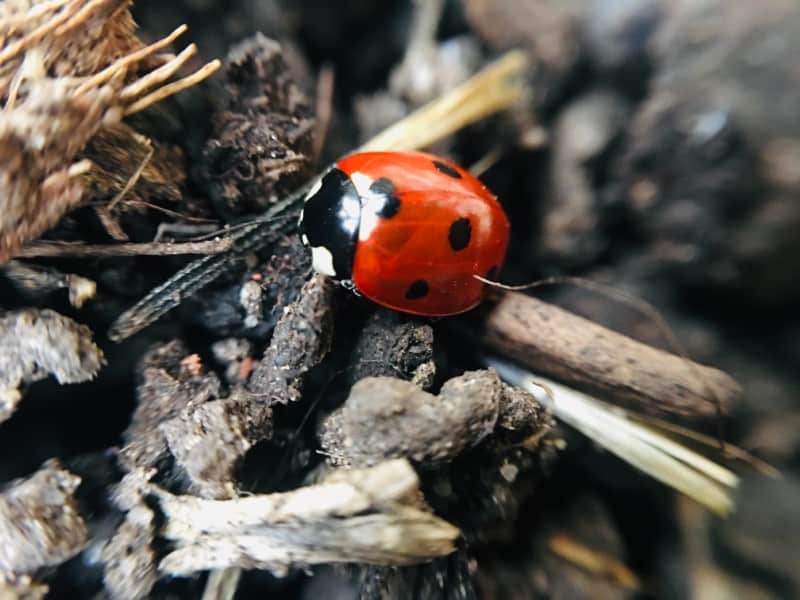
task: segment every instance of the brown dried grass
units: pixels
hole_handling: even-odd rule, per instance
[[[6,0],[0,4],[0,263],[10,258],[25,244],[56,224],[64,214],[101,191],[106,201],[125,188],[126,178],[99,184],[104,175],[84,153],[94,139],[118,139],[117,150],[125,157],[129,147],[133,156],[141,154],[142,138],[132,128],[121,125],[122,119],[206,78],[220,66],[215,60],[177,81],[169,81],[197,52],[191,44],[176,56],[162,50],[186,30],[183,25],[164,38],[148,46],[137,37],[130,9],[133,0]],[[157,180],[170,179],[154,165],[148,171]],[[174,195],[175,181],[164,181]]]

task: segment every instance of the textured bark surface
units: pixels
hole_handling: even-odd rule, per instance
[[[672,413],[690,416],[712,416],[719,410],[730,411],[741,395],[741,387],[727,373],[654,348],[537,299],[517,293],[506,293],[493,307],[485,323],[484,335],[487,345],[499,353],[510,356],[534,370],[591,390],[605,398],[610,398],[650,413]]]
[[[34,574],[41,569],[58,565],[80,552],[88,542],[88,532],[85,521],[80,513],[74,494],[81,481],[79,477],[63,469],[56,461],[45,465],[29,478],[11,482],[0,494],[0,573],[10,579],[21,575]]]

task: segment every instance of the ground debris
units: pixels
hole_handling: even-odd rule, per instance
[[[286,308],[297,300],[302,287],[308,280],[312,272],[309,252],[297,235],[280,236],[268,257],[254,268],[248,269],[228,285],[202,295],[196,296],[189,301],[198,307],[191,319],[202,327],[218,336],[241,336],[259,344],[273,332],[277,322],[284,313]]]
[[[723,563],[717,556],[737,556],[753,568],[769,573],[774,596],[794,597],[800,592],[800,576],[797,571],[797,541],[800,537],[800,508],[796,500],[800,491],[800,479],[793,475],[780,478],[768,478],[751,475],[743,480],[737,496],[737,510],[728,520],[720,521],[694,511],[697,521],[685,523],[684,531],[690,531],[689,527],[701,525],[712,530],[713,547],[700,546],[707,556],[701,557],[713,563]],[[683,512],[688,515],[692,508],[686,507]]]
[[[370,469],[333,471],[321,483],[284,493],[252,496],[221,501],[206,500],[190,496],[176,496],[150,483],[141,471],[130,475],[123,491],[127,504],[135,506],[135,493],[149,496],[155,501],[165,520],[161,534],[176,547],[158,565],[163,574],[185,576],[203,570],[233,567],[268,569],[277,575],[284,575],[291,568],[329,562],[357,562],[377,564],[413,564],[451,553],[459,533],[457,529],[423,509],[419,504],[418,478],[406,461],[396,460],[383,463]]]
[[[599,598],[605,600],[620,600],[633,597],[638,587],[637,577],[625,563],[625,548],[611,509],[600,497],[580,492],[571,498],[549,498],[545,490],[535,513],[521,516],[521,522],[505,539],[497,540],[495,546],[477,550],[475,582],[481,598],[505,598],[520,600],[535,597],[576,598]],[[509,562],[505,557],[508,548],[514,548],[514,560]],[[585,560],[590,552],[595,563]]]
[[[82,155],[92,161],[92,168],[85,178],[91,197],[111,199],[109,211],[117,207],[120,211],[137,209],[141,211],[151,202],[160,198],[174,203],[181,200],[183,187],[186,177],[183,152],[177,147],[143,135],[124,122],[104,127],[90,139]]]
[[[322,360],[329,350],[333,328],[333,316],[331,310],[331,300],[335,286],[329,279],[316,274],[302,289],[298,300],[286,307],[275,328],[271,341],[262,358],[254,367],[248,389],[269,404],[285,404],[299,400],[302,394],[303,375]]]
[[[225,380],[232,385],[242,383],[248,379],[253,366],[252,351],[252,345],[248,339],[231,337],[229,338],[224,338],[216,342],[210,347],[215,360],[224,368]]]
[[[741,398],[741,387],[727,373],[654,348],[557,307],[517,292],[508,292],[493,306],[484,326],[484,343],[494,351],[513,358],[537,372],[550,375],[566,382],[594,390],[617,403],[629,405],[636,410],[657,414],[671,413],[692,416],[711,416],[732,409]]]
[[[224,78],[218,97],[216,112],[213,118],[214,132],[206,143],[198,170],[198,176],[208,188],[212,199],[218,204],[221,211],[236,214],[244,212],[260,212],[304,183],[309,175],[313,122],[310,104],[292,78],[278,43],[259,33],[231,48],[225,63]]]
[[[463,0],[467,18],[480,36],[498,51],[521,46],[530,50],[537,64],[537,81],[536,90],[537,102],[546,102],[555,93],[575,66],[580,56],[579,30],[580,2],[565,2],[558,0],[538,0],[527,2],[516,0]]]
[[[121,463],[129,470],[158,468],[160,480],[173,482],[174,475],[189,492],[208,498],[228,498],[237,494],[234,472],[247,451],[255,444],[272,436],[272,411],[266,404],[241,387],[236,387],[226,396],[216,374],[205,371],[199,356],[190,353],[180,340],[152,349],[143,360],[140,369],[141,381],[137,389],[139,401],[129,426],[122,436],[126,443],[120,452]],[[168,468],[172,463],[176,468]]]
[[[167,86],[164,82],[197,51],[192,45],[176,56],[159,52],[186,29],[178,28],[171,36],[147,47],[135,35],[129,0],[120,4],[80,0],[73,2],[4,3],[0,9],[0,103],[0,209],[0,262],[12,257],[24,243],[34,239],[58,222],[63,214],[89,199],[92,189],[119,192],[125,189],[142,162],[124,150],[141,138],[133,129],[119,125],[121,119],[205,78],[219,66],[212,62],[183,80]],[[130,173],[124,184],[100,183],[100,173],[92,173],[94,163],[81,153],[104,127],[115,127],[117,146],[114,155],[122,154],[134,160],[120,168],[119,174]]]
[[[44,267],[25,263],[18,261],[9,261],[8,263],[0,267],[0,273],[8,279],[16,290],[29,297],[37,300],[57,290],[67,288],[70,305],[80,309],[85,302],[93,298],[96,292],[96,284],[93,280],[74,274],[61,272],[51,267]]]
[[[98,333],[137,297],[148,296],[113,327],[108,339],[118,342],[181,303],[173,318],[105,351],[110,367],[90,386],[24,385],[48,372],[36,364],[12,391],[26,401],[2,427],[0,481],[32,472],[49,456],[63,457],[82,483],[74,492],[89,533],[82,552],[65,561],[0,579],[0,597],[88,597],[112,599],[273,597],[449,600],[655,596],[798,597],[792,544],[798,492],[796,363],[800,357],[800,323],[795,314],[800,172],[796,71],[798,8],[795,0],[604,0],[318,1],[0,0],[0,256],[0,325],[18,309],[62,307],[74,272],[97,282],[97,296],[80,311],[80,321]],[[585,287],[544,289],[545,302],[493,289],[481,307],[454,318],[428,319],[387,310],[346,289],[311,280],[310,253],[294,230],[313,176],[374,134],[368,149],[427,148],[474,171],[503,204],[512,225],[502,283],[589,278],[621,292],[601,297]],[[723,523],[623,463],[578,420],[566,421],[561,383],[541,381],[545,373],[627,407],[603,406],[599,429],[628,449],[623,424],[652,441],[668,427],[626,409],[649,410],[706,431],[688,446],[713,448],[718,399],[725,410],[726,442],[749,442],[785,473],[777,482],[749,478],[735,466],[716,469],[717,478],[739,484],[740,511]],[[195,46],[169,48],[185,27],[163,34],[185,20],[205,56],[228,56],[226,70],[202,89],[143,111],[173,79],[199,66]],[[441,95],[503,48],[515,50],[497,62],[514,77],[482,79],[460,96]],[[510,361],[533,369],[523,380],[533,395],[499,381],[492,371],[464,372],[491,363],[511,382]],[[654,347],[684,348],[695,360],[734,372],[746,393],[723,373],[630,341],[609,328]],[[619,299],[631,293],[652,302],[679,340],[673,345],[655,317]],[[423,103],[432,109],[427,121],[398,119]],[[595,405],[566,396],[580,415]],[[0,382],[8,345],[0,335]],[[496,116],[459,129],[485,110]],[[0,547],[28,553],[27,540]],[[409,232],[423,233],[428,224],[406,222]],[[710,505],[714,486],[694,496]],[[554,306],[601,321],[604,328]]]
[[[148,469],[157,466],[170,456],[165,437],[158,425],[179,415],[190,406],[197,406],[221,396],[221,383],[215,374],[202,372],[202,366],[197,356],[191,354],[182,342],[176,340],[151,350],[142,360],[138,370],[140,382],[137,386],[137,405],[128,427],[123,434],[124,445],[120,452],[120,460],[129,471],[138,468]]]
[[[586,9],[582,15],[582,37],[586,58],[602,69],[617,75],[621,72],[627,72],[629,82],[628,87],[641,87],[641,81],[646,79],[646,69],[653,36],[660,24],[662,15],[669,3],[664,0],[593,0],[585,3]]]
[[[156,552],[153,546],[156,534],[155,515],[144,499],[143,489],[152,474],[146,474],[141,470],[135,470],[124,477],[122,481],[113,489],[112,499],[117,508],[125,512],[124,518],[117,528],[113,536],[104,545],[101,552],[101,559],[104,565],[103,582],[106,590],[114,600],[138,600],[148,597],[157,580]]]
[[[0,317],[0,400],[0,421],[9,419],[21,398],[20,386],[53,375],[60,384],[75,383],[92,379],[104,364],[103,352],[94,344],[89,328],[48,309],[29,309],[9,312]]]
[[[2,202],[0,214],[0,262],[12,256],[24,242],[34,239],[44,231],[57,223],[62,215],[82,202],[87,188],[82,179],[91,169],[91,162],[78,159],[78,154],[92,135],[98,131],[107,113],[120,119],[121,113],[112,111],[114,93],[109,84],[79,94],[75,93],[76,84],[69,81],[43,79],[30,83],[31,93],[28,100],[14,108],[0,111],[0,186]],[[51,140],[43,149],[39,145],[45,140]]]
[[[253,395],[241,388],[235,388],[227,398],[205,402],[199,405],[190,405],[176,417],[161,423],[160,429],[165,438],[169,449],[190,480],[190,492],[205,498],[229,498],[236,495],[237,487],[234,477],[234,470],[246,453],[254,444],[272,436],[272,410],[264,403],[255,399]]]
[[[359,575],[358,600],[383,600],[391,598],[416,598],[430,600],[438,599],[445,600],[474,600],[478,598],[474,590],[471,573],[472,564],[468,553],[463,548],[452,554],[421,565],[399,568],[369,565],[364,567]]]
[[[607,229],[601,225],[603,205],[593,183],[603,177],[612,144],[619,141],[629,110],[625,101],[620,95],[607,91],[593,91],[574,100],[561,111],[553,127],[552,136],[552,158],[546,184],[549,193],[544,194],[541,210],[543,214],[541,238],[536,240],[536,245],[544,260],[569,266],[592,264],[608,246]]]
[[[44,567],[55,566],[67,560],[81,551],[88,540],[88,532],[73,495],[80,483],[80,478],[63,469],[57,461],[50,461],[28,478],[10,482],[0,494],[0,573],[10,578],[15,575],[32,574]]]
[[[435,364],[433,360],[433,328],[425,322],[388,310],[378,310],[369,317],[361,333],[352,355],[353,370],[352,381],[357,381],[366,377],[389,376],[409,380],[426,390],[431,387],[435,373]]]
[[[404,457],[419,463],[434,463],[453,459],[466,449],[475,446],[492,433],[499,423],[520,427],[520,413],[538,417],[546,412],[538,408],[520,409],[520,403],[537,404],[533,397],[520,391],[507,394],[511,389],[503,384],[493,370],[469,372],[449,380],[443,385],[439,395],[435,396],[406,381],[388,377],[371,377],[363,379],[354,385],[346,402],[323,421],[320,430],[321,444],[332,463],[337,465],[368,466],[389,458]],[[540,425],[540,420],[528,424],[533,430]]]

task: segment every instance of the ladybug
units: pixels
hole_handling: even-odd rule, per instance
[[[471,309],[482,301],[485,284],[473,276],[495,279],[505,257],[509,234],[508,219],[496,198],[475,176],[449,160],[429,154],[413,152],[363,152],[340,159],[314,184],[306,198],[299,224],[302,242],[311,248],[314,270],[331,277],[376,303],[401,312],[434,317],[458,314]]]

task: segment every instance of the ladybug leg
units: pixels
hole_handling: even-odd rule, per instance
[[[346,280],[341,280],[337,282],[341,287],[351,292],[357,296],[363,296],[358,290],[355,285],[354,281],[351,278]]]

